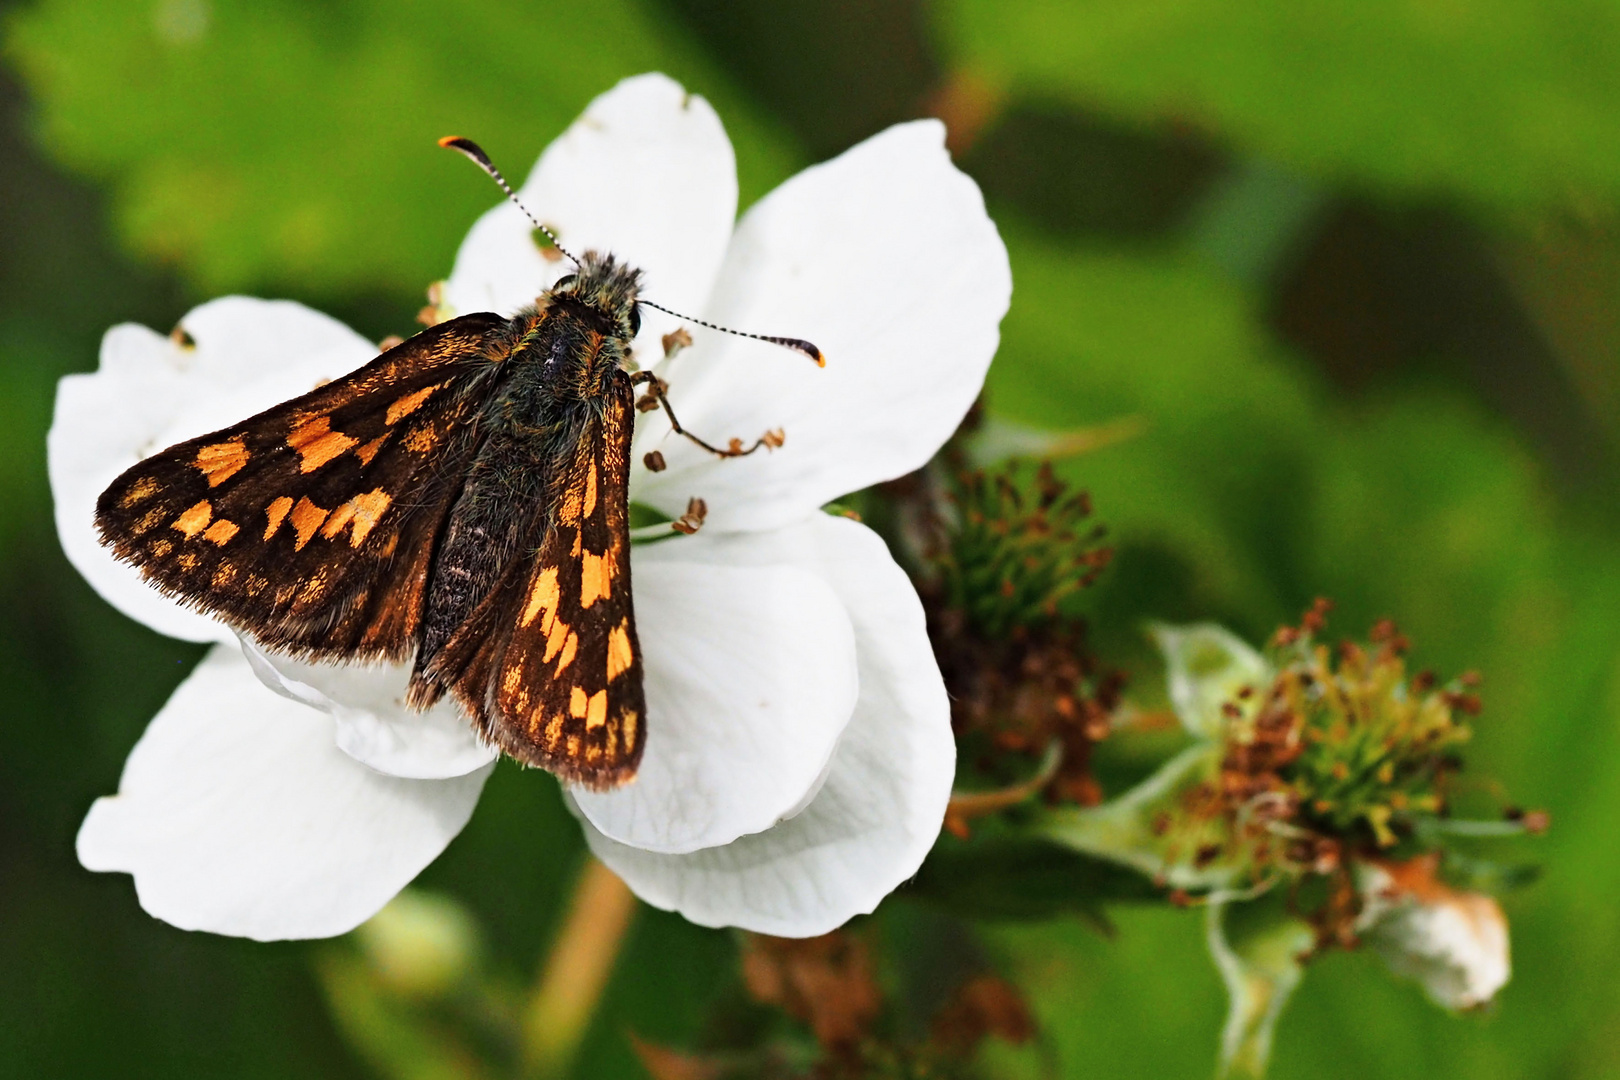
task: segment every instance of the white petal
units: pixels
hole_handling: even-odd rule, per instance
[[[1362,885],[1368,904],[1357,926],[1366,942],[1381,955],[1396,974],[1419,981],[1433,1002],[1450,1009],[1468,1009],[1487,1004],[1509,980],[1511,969],[1507,920],[1496,900],[1488,895],[1454,890],[1430,879],[1420,890],[1406,891],[1387,871],[1374,867],[1368,871]]]
[[[691,327],[695,344],[659,370],[671,383],[669,398],[683,425],[714,444],[785,428],[786,445],[742,459],[719,460],[673,435],[659,412],[643,416],[635,461],[655,445],[664,453],[669,470],[656,475],[637,470],[637,497],[674,515],[692,495],[707,499],[711,529],[760,529],[784,524],[842,494],[920,468],[954,430],[979,391],[995,349],[1012,288],[1007,254],[974,182],[950,164],[939,122],[901,124],[789,180],[750,210],[739,225],[705,317],[738,330],[810,338],[827,354],[825,370],[787,349]]]
[[[133,873],[141,904],[149,913],[181,928],[268,940],[333,936],[345,932],[370,917],[435,858],[468,821],[489,769],[441,782],[386,777],[356,762],[335,747],[329,717],[271,694],[255,679],[236,646],[216,646],[153,720],[127,760],[118,795],[96,800],[78,834],[78,855],[86,869]]]
[[[587,250],[609,252],[646,272],[644,295],[678,311],[694,311],[708,299],[735,221],[737,194],[734,153],[718,117],[710,105],[665,76],[652,73],[627,79],[593,101],[579,120],[547,148],[518,195],[538,220],[557,230],[562,245],[578,256]],[[444,297],[456,314],[488,310],[505,315],[533,302],[540,291],[574,268],[567,260],[545,260],[532,239],[532,225],[508,200],[480,218],[460,248]],[[656,312],[646,311],[637,351],[646,361],[658,357],[657,336],[674,325]]]
[[[256,677],[277,694],[327,712],[335,720],[335,745],[356,760],[384,774],[413,779],[443,779],[464,775],[496,761],[498,750],[478,738],[473,721],[452,698],[446,697],[426,712],[405,707],[404,697],[411,670],[406,664],[316,664],[265,651],[256,643],[244,637],[240,644]]]
[[[199,641],[230,641],[231,633],[215,620],[184,608],[147,585],[133,566],[116,561],[99,542],[93,524],[95,500],[112,479],[139,460],[174,443],[228,425],[358,367],[376,355],[376,347],[331,318],[295,303],[228,297],[197,307],[180,322],[197,344],[185,349],[165,336],[131,323],[112,328],[103,338],[99,370],[61,379],[48,441],[48,466],[60,541],[71,562],[106,600],[134,619],[170,636]]]
[[[950,793],[955,761],[948,700],[926,635],[922,607],[908,579],[876,535],[854,522],[819,516],[774,533],[748,537],[717,537],[693,548],[710,560],[733,564],[777,559],[813,569],[833,586],[854,622],[861,690],[855,714],[837,747],[825,784],[803,812],[771,829],[722,846],[683,855],[657,854],[614,843],[585,822],[585,834],[593,852],[646,901],[706,926],[735,926],[780,936],[811,936],[829,931],[855,915],[872,911],[885,895],[915,873],[937,836]]]
[[[686,544],[678,539],[637,549],[632,574],[638,635],[644,660],[648,732],[644,757],[633,782],[617,791],[572,793],[581,811],[603,835],[633,847],[670,854],[713,847],[771,827],[804,803],[818,783],[855,708],[858,688],[854,632],[839,596],[820,576],[795,566],[740,567],[671,560]]]

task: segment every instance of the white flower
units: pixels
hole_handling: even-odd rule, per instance
[[[683,425],[714,441],[785,428],[786,446],[745,459],[716,460],[672,435],[661,413],[639,418],[634,461],[656,446],[669,469],[633,476],[632,498],[677,515],[695,495],[710,508],[701,533],[635,548],[635,605],[644,658],[650,732],[638,778],[622,790],[570,793],[592,850],[646,900],[706,925],[734,925],[780,935],[817,935],[874,906],[919,866],[941,823],[955,765],[947,702],[914,590],[875,533],[818,510],[828,499],[920,467],[947,438],[981,387],[1011,290],[1006,254],[975,185],[950,164],[937,122],[902,124],[787,182],[737,221],[733,151],[712,108],[661,75],[630,79],[600,98],[542,157],[521,195],[572,251],[607,250],[646,270],[645,297],[700,318],[751,331],[811,337],[830,359],[824,371],[789,351],[688,326],[695,344],[659,366]],[[295,304],[229,297],[203,305],[182,319],[189,344],[128,324],[108,331],[98,372],[62,380],[49,442],[51,478],[63,548],[92,585],[123,612],[171,636],[218,643],[152,722],[128,760],[118,794],[95,802],[78,837],[86,868],[132,873],[145,910],[178,926],[266,939],[336,935],[366,920],[440,852],[468,820],[494,759],[451,703],[419,715],[402,711],[403,669],[300,665],[239,644],[224,625],[163,598],[97,543],[91,523],[94,498],[113,477],[146,454],[237,420],[367,362],[376,348],[333,320]],[[473,227],[443,292],[447,308],[512,313],[569,265],[543,258],[517,209],[503,202]],[[679,321],[646,309],[635,352],[646,362]]]
[[[1396,974],[1419,981],[1433,1002],[1450,1009],[1471,1009],[1487,1004],[1508,981],[1511,973],[1508,924],[1499,903],[1487,894],[1454,890],[1437,878],[1438,856],[1427,856],[1396,864],[1365,865],[1360,880],[1365,906],[1356,926],[1364,941],[1382,956]]]

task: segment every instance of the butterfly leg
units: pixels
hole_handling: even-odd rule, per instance
[[[725,458],[746,456],[763,447],[774,449],[782,445],[784,434],[780,428],[768,431],[745,449],[741,439],[732,438],[726,448],[714,446],[681,426],[667,398],[667,385],[649,371],[641,371],[632,375],[632,385],[647,383],[648,396],[636,405],[639,411],[648,411],[652,408],[662,408],[668,417],[673,431],[713,454]]]

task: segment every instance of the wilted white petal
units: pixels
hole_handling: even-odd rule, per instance
[[[770,827],[808,801],[853,713],[857,697],[856,644],[842,600],[821,576],[792,565],[727,566],[677,561],[683,548],[702,546],[694,538],[673,540],[636,549],[632,574],[638,636],[644,658],[648,732],[643,760],[633,782],[610,792],[574,791],[573,796],[582,813],[606,837],[648,851],[678,853],[713,847]]]
[[[1239,704],[1238,694],[1246,688],[1253,693],[1248,700],[1257,705],[1263,692],[1268,689],[1275,675],[1262,656],[1242,640],[1216,624],[1206,623],[1180,627],[1156,623],[1151,631],[1165,658],[1171,703],[1187,732],[1206,738],[1219,738],[1225,727],[1224,704]]]
[[[48,466],[60,542],[73,565],[106,600],[129,616],[166,635],[197,641],[231,641],[231,633],[215,620],[184,608],[147,585],[134,567],[117,561],[99,542],[93,523],[96,498],[116,476],[143,458],[175,443],[233,423],[358,367],[376,355],[376,347],[335,320],[296,303],[226,297],[195,308],[180,323],[196,344],[186,347],[143,327],[125,323],[104,335],[98,371],[61,379],[48,440]]]
[[[464,775],[496,761],[499,752],[476,735],[473,720],[448,696],[424,712],[408,708],[403,703],[411,666],[391,664],[316,664],[265,651],[249,638],[240,643],[256,677],[277,693],[330,714],[335,722],[334,736],[338,747],[361,763],[388,775],[416,779],[442,779]]]
[[[1358,926],[1365,942],[1377,951],[1397,974],[1417,980],[1435,1003],[1450,1009],[1468,1009],[1487,1004],[1507,982],[1511,973],[1508,925],[1499,903],[1486,894],[1454,890],[1442,883],[1419,860],[1399,868],[1395,875],[1380,867],[1369,868],[1362,881],[1367,904]]]
[[[725,252],[736,214],[737,190],[734,155],[718,116],[707,102],[661,74],[628,78],[592,102],[580,119],[547,148],[518,195],[539,220],[556,230],[563,246],[578,256],[590,249],[613,254],[646,272],[644,296],[680,311],[694,311],[706,301]],[[530,222],[508,200],[482,216],[462,244],[444,297],[456,314],[487,310],[506,315],[529,303],[559,277],[576,269],[565,259],[545,259],[534,241]],[[646,311],[637,351],[646,363],[658,357],[657,336],[674,325],[656,312]]]
[[[718,446],[733,437],[751,441],[770,428],[785,428],[785,446],[742,459],[719,460],[677,437],[666,437],[668,424],[658,412],[643,416],[635,461],[655,445],[666,455],[667,472],[637,475],[637,497],[675,516],[693,495],[707,499],[711,529],[763,529],[791,522],[840,495],[922,466],[952,433],[982,386],[1010,297],[1011,281],[1006,252],[975,183],[951,164],[939,122],[922,121],[894,127],[784,183],[747,213],[738,227],[705,318],[740,330],[812,339],[828,356],[823,370],[795,351],[690,327],[695,345],[660,368],[681,424]]]
[[[265,940],[324,937],[346,932],[372,915],[439,854],[467,822],[489,768],[450,780],[426,781],[388,777],[362,765],[335,748],[330,717],[272,694],[259,683],[234,644],[215,647],[153,720],[127,761],[117,794],[94,803],[78,835],[78,858],[88,869],[132,873],[143,909],[178,927]]]
[[[814,570],[833,587],[853,622],[858,652],[860,689],[855,713],[838,746],[823,786],[802,812],[775,827],[724,846],[681,855],[658,854],[617,844],[584,822],[591,850],[648,902],[709,926],[730,925],[781,936],[810,936],[829,931],[855,915],[872,911],[883,897],[915,873],[938,834],[954,775],[955,747],[950,728],[948,699],[926,634],[922,607],[909,580],[874,533],[855,522],[818,515],[787,528],[750,537],[698,535],[681,559],[699,556],[719,565],[791,564]]]

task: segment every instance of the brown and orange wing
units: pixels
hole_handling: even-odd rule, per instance
[[[521,762],[550,770],[566,780],[595,788],[613,787],[632,779],[646,741],[646,715],[641,662],[630,589],[628,486],[634,396],[628,376],[620,372],[599,414],[589,417],[571,444],[575,452],[549,486],[552,496],[549,526],[535,556],[515,568],[432,662],[426,676],[452,688],[477,719],[484,736]]]
[[[359,370],[226,429],[178,444],[142,461],[118,477],[98,499],[96,521],[102,540],[164,592],[220,618],[269,646],[313,658],[402,658],[414,647],[432,552],[473,451],[479,380],[493,376],[506,319],[478,313],[447,321],[384,353]]]

